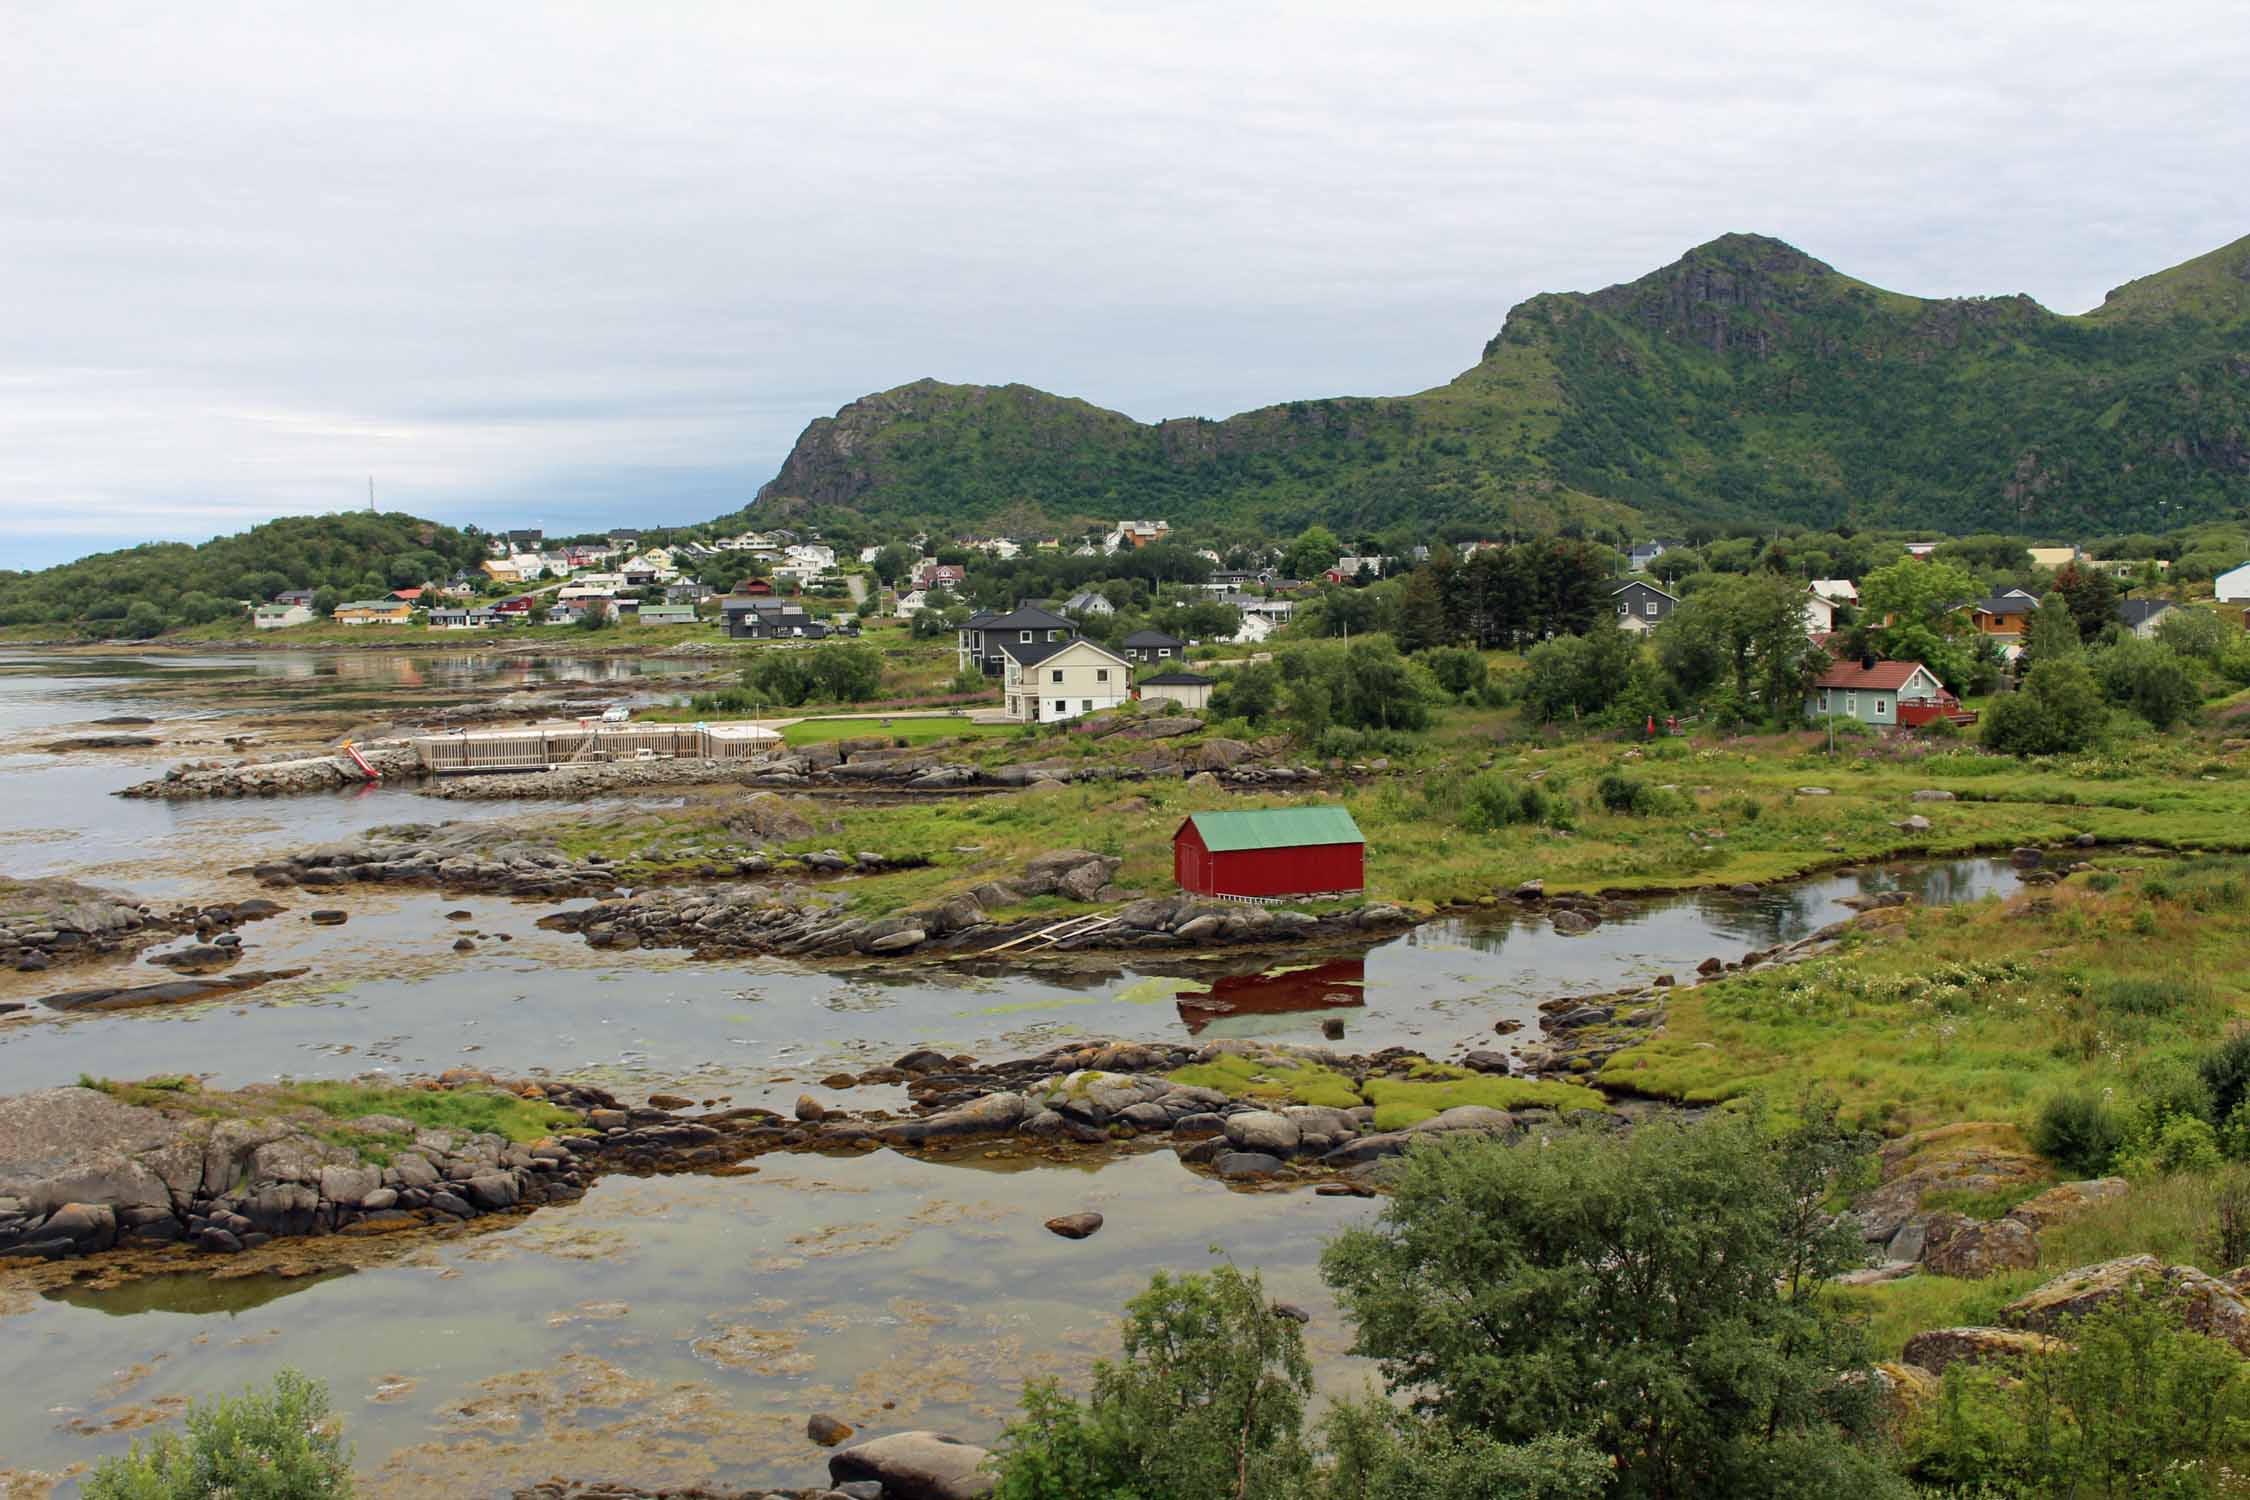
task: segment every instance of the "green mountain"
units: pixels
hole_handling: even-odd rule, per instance
[[[240,617],[242,602],[264,602],[286,589],[330,589],[350,600],[415,585],[478,566],[486,554],[483,536],[403,514],[351,512],[332,515],[282,518],[200,544],[156,543],[94,555],[33,573],[0,573],[0,626],[74,625],[99,633],[144,637],[164,628]]]
[[[2055,315],[2024,296],[1926,299],[1880,290],[1770,237],[1723,236],[1642,279],[1594,293],[1540,294],[1514,308],[1475,366],[1445,385],[1410,396],[1294,401],[1215,421],[1188,417],[1153,424],[1031,388],[914,383],[857,400],[808,426],[757,504],[764,513],[848,511],[883,520],[1034,529],[1129,515],[1273,533],[1317,521],[1359,532],[1410,521],[1538,530],[1564,519],[1656,525],[1702,520],[2068,533],[2164,528],[2242,511],[2250,502],[2250,238],[2121,288],[2084,316]]]

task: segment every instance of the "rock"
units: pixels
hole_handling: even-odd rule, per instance
[[[1297,1149],[1302,1133],[1294,1121],[1277,1112],[1258,1110],[1231,1115],[1224,1124],[1227,1140],[1242,1151],[1284,1157]]]
[[[2058,1351],[2064,1347],[2061,1342],[2038,1333],[1998,1327],[1959,1327],[1924,1331],[1909,1337],[1902,1352],[1902,1362],[1937,1375],[1954,1364],[1972,1365],[2009,1364]]]
[[[1511,1071],[1511,1061],[1506,1054],[1486,1049],[1478,1049],[1467,1053],[1460,1061],[1460,1066],[1482,1073],[1506,1075]]]
[[[1895,825],[1900,831],[1913,834],[1928,833],[1933,827],[1931,820],[1921,815],[1912,815]]]
[[[2025,1269],[2038,1265],[2037,1237],[2030,1225],[2015,1219],[1980,1221],[1957,1215],[1934,1215],[1922,1261],[1930,1272],[1960,1278],[1981,1278],[2005,1269]]]
[[[72,1202],[57,1208],[40,1229],[40,1238],[59,1237],[88,1252],[108,1249],[116,1242],[117,1222],[115,1210],[107,1203]]]
[[[1311,1321],[1309,1312],[1295,1303],[1284,1301],[1276,1301],[1270,1305],[1269,1310],[1274,1316],[1301,1325],[1307,1325]]]
[[[891,1065],[895,1068],[906,1073],[922,1073],[940,1070],[949,1066],[950,1060],[943,1054],[927,1049],[919,1049],[906,1054]]]
[[[1430,1119],[1418,1122],[1406,1129],[1409,1135],[1423,1135],[1460,1131],[1505,1134],[1515,1132],[1519,1122],[1507,1111],[1476,1105],[1459,1105],[1446,1110]]]
[[[1700,976],[1708,977],[1722,973],[1726,966],[1724,960],[1715,956],[1711,956],[1700,962],[1695,969]]]
[[[885,1500],[981,1500],[994,1489],[994,1477],[982,1471],[986,1450],[931,1431],[908,1431],[862,1442],[835,1452],[829,1459],[830,1481],[839,1485],[857,1481],[880,1482]]]
[[[653,1093],[648,1098],[647,1102],[650,1108],[668,1111],[675,1111],[691,1108],[695,1102],[691,1099],[670,1093]],[[846,1074],[846,1086],[854,1081]]]
[[[2003,1309],[2001,1316],[2009,1326],[2041,1333],[2066,1334],[2071,1323],[2123,1298],[2136,1287],[2151,1285],[2175,1298],[2187,1327],[2226,1342],[2240,1352],[2250,1351],[2250,1304],[2236,1287],[2189,1266],[2168,1266],[2149,1254],[2138,1254],[2070,1270]]]
[[[2035,1229],[2043,1229],[2048,1225],[2094,1204],[2113,1201],[2129,1192],[2129,1183],[2122,1177],[2107,1178],[2058,1184],[2015,1206],[2007,1216],[2028,1223]]]
[[[1798,795],[1810,797],[1824,797],[1832,795],[1832,789],[1821,786],[1801,786],[1795,789]]]
[[[828,1112],[821,1103],[810,1095],[800,1095],[794,1106],[794,1117],[800,1121],[815,1122],[825,1118]]]
[[[1171,1127],[1174,1138],[1180,1140],[1195,1140],[1221,1136],[1225,1133],[1226,1120],[1224,1116],[1214,1113],[1196,1113],[1181,1118]]]
[[[1544,897],[1544,879],[1531,879],[1522,882],[1512,891],[1513,899],[1526,902],[1535,901]]]
[[[928,937],[925,929],[918,927],[905,927],[875,938],[864,945],[864,950],[871,954],[886,954],[906,951],[920,945]]]
[[[455,952],[472,952],[476,950],[476,945],[474,941],[466,937],[458,938],[451,946]]]
[[[1925,803],[1950,802],[1956,800],[1956,794],[1950,791],[1941,789],[1921,789],[1913,792],[1910,797],[1911,802]]]
[[[342,925],[348,920],[348,913],[342,910],[328,909],[317,909],[309,912],[308,919],[312,924],[325,926]]]
[[[1286,1164],[1274,1155],[1256,1152],[1228,1152],[1217,1156],[1212,1165],[1217,1175],[1232,1180],[1252,1180],[1276,1176],[1286,1170]]]
[[[2025,846],[2020,846],[2010,850],[2010,863],[2018,869],[2037,869],[2043,865],[2045,857],[2043,851],[2037,848]]]
[[[1190,941],[1196,941],[1218,932],[1224,919],[1214,914],[1204,914],[1186,921],[1174,930],[1175,936]]]
[[[1088,1211],[1059,1216],[1045,1221],[1045,1228],[1061,1237],[1074,1240],[1081,1240],[1089,1237],[1102,1227],[1104,1220],[1100,1213]]]
[[[1584,914],[1574,910],[1564,909],[1554,912],[1550,919],[1553,930],[1562,935],[1581,935],[1594,929],[1596,922]]]
[[[834,1416],[824,1413],[815,1413],[808,1420],[806,1430],[808,1438],[821,1446],[833,1448],[849,1439],[854,1433],[854,1428]]]
[[[1346,1033],[1345,1022],[1339,1017],[1329,1017],[1322,1020],[1321,1027],[1323,1037],[1329,1040],[1342,1040]]]
[[[881,1125],[876,1132],[879,1139],[895,1145],[1005,1133],[1012,1130],[1033,1112],[1021,1094],[1003,1091],[921,1119]]]

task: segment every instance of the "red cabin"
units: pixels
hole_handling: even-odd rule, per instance
[[[1198,813],[1186,819],[1174,836],[1175,874],[1179,887],[1193,894],[1246,901],[1355,894],[1364,890],[1364,838],[1346,809],[1337,805]]]

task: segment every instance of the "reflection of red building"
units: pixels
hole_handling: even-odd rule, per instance
[[[1355,957],[1329,961],[1316,965],[1214,979],[1208,993],[1179,995],[1177,1003],[1181,1019],[1192,1035],[1222,1017],[1245,1014],[1282,1015],[1364,1006],[1365,960]]]

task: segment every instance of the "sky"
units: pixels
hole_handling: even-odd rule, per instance
[[[731,3],[154,4],[13,0],[0,7],[0,502],[19,567],[152,539],[202,540],[270,517],[366,505],[488,527],[687,523],[747,504],[809,419],[909,379],[1032,384],[1148,418],[1229,413],[1292,397],[1410,392],[1450,380],[1525,296],[1628,281],[1729,230],[1772,233],[1867,281],[1924,296],[2026,292],[2058,312],[2249,233],[2250,33],[2238,0],[1796,3],[1116,3]]]

